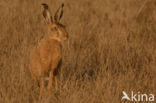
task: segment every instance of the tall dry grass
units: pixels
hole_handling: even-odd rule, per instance
[[[156,20],[156,0],[76,0],[11,0],[0,0],[0,67],[0,103],[114,103],[129,102],[127,101],[121,101],[122,93],[123,90],[129,93],[131,91],[145,93],[152,93],[156,95]],[[38,99],[39,95],[39,87],[34,86],[28,69],[29,55],[32,48],[47,32],[47,27],[44,22],[41,12],[41,3],[45,2],[49,4],[53,13],[55,12],[57,7],[63,2],[65,3],[65,10],[61,22],[66,25],[70,37],[68,41],[63,43],[63,60],[62,71],[59,78],[59,91],[52,89],[50,95],[46,92],[41,100]]]

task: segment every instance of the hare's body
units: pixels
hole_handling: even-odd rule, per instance
[[[30,64],[31,71],[34,76],[39,79],[41,76],[41,71],[46,73],[47,72],[52,69],[52,66],[54,65],[58,66],[57,65],[60,61],[62,56],[60,55],[62,55],[61,46],[60,42],[54,39],[47,38],[43,38],[33,49],[31,55],[32,58],[29,60],[31,61]],[[58,68],[53,68],[54,69],[53,71]]]
[[[61,42],[67,39],[68,35],[67,31],[65,30],[65,26],[61,25],[58,20],[60,19],[58,15],[58,13],[61,9],[61,12],[60,17],[62,17],[63,9],[63,4],[62,7],[58,9],[55,15],[55,20],[53,21],[49,11],[48,6],[47,4],[41,4],[44,6],[44,10],[43,15],[44,16],[49,28],[49,30],[48,35],[47,35],[40,40],[36,46],[35,45],[30,55],[30,62],[29,67],[32,77],[35,81],[40,81],[41,91],[43,90],[44,86],[44,82],[47,75],[48,73],[49,79],[48,88],[49,90],[52,86],[52,81],[54,76],[55,77],[56,89],[57,87],[57,81],[56,74],[57,76],[58,67],[61,61],[62,57],[62,53]]]

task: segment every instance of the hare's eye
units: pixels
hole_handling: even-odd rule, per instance
[[[55,30],[58,28],[54,27],[54,31]]]

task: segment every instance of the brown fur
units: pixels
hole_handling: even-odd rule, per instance
[[[30,62],[29,67],[32,77],[35,81],[40,81],[41,91],[42,91],[44,87],[44,83],[47,72],[49,74],[49,78],[48,89],[51,89],[52,85],[52,81],[53,77],[55,77],[56,89],[57,87],[57,80],[55,71],[57,71],[59,63],[61,62],[62,57],[62,53],[61,42],[67,39],[68,35],[67,31],[65,30],[65,26],[64,26],[58,22],[60,21],[52,20],[48,20],[52,18],[48,16],[50,15],[49,14],[47,15],[45,14],[44,16],[49,28],[48,34],[44,37],[38,43],[33,49],[30,56]],[[63,8],[59,8],[56,13],[58,16],[58,11]],[[61,14],[60,14],[61,16],[63,15]],[[62,11],[64,10],[60,10]],[[64,12],[60,12],[62,13]],[[44,11],[45,13],[45,10]]]

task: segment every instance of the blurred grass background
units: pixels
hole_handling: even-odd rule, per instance
[[[128,103],[128,101],[121,101],[122,93],[123,90],[129,93],[132,91],[150,94],[151,93],[156,94],[156,0],[79,0],[13,0],[0,0],[0,103],[122,103],[120,102]],[[41,100],[38,99],[39,95],[39,87],[33,88],[33,83],[28,69],[29,55],[32,48],[47,32],[47,27],[45,24],[41,11],[41,3],[48,3],[53,14],[53,15],[62,2],[65,4],[64,13],[61,23],[66,25],[67,30],[69,34],[69,40],[63,43],[63,59],[62,72],[60,73],[59,84],[59,91],[55,91],[54,87],[49,96],[47,92]]]

